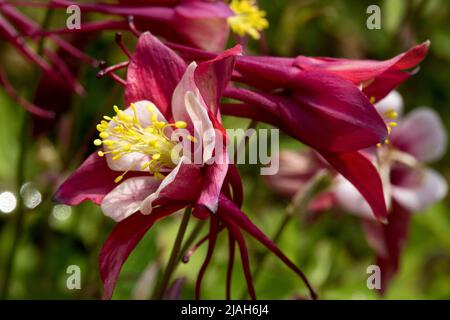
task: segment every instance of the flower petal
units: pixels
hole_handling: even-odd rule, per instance
[[[69,205],[77,205],[86,200],[90,200],[97,204],[101,203],[106,194],[113,190],[117,185],[114,181],[117,176],[117,173],[111,170],[108,166],[104,157],[99,157],[96,152],[87,158],[83,163],[70,177],[65,180],[55,193],[54,198],[57,201]],[[131,172],[129,176],[134,176]]]
[[[392,185],[392,195],[398,203],[399,203],[405,208],[412,212],[421,212],[434,203],[443,199],[447,195],[448,187],[446,180],[437,172],[431,169],[424,169],[424,172],[418,172],[415,174],[420,175],[419,183],[412,185],[405,185],[401,186],[397,185]]]
[[[206,107],[201,96],[197,95],[190,91],[185,94],[185,102],[186,110],[190,118],[190,123],[194,124],[193,125],[194,131],[194,136],[197,140],[202,142],[203,149],[203,163],[206,163],[213,155],[214,150],[216,145],[216,131],[210,118]]]
[[[139,38],[138,43],[134,54],[127,71],[127,83],[125,91],[125,99],[128,105],[134,101],[148,100],[153,102],[167,119],[171,119],[171,103],[172,95],[186,68],[184,61],[174,52],[163,44],[161,41],[148,32],[145,32]]]
[[[185,205],[173,203],[166,206],[155,208],[151,215],[134,214],[117,224],[105,242],[100,252],[99,259],[100,276],[102,280],[104,288],[103,299],[110,299],[113,293],[114,288],[121,269],[126,260],[132,251],[145,234],[153,225],[156,221],[167,216],[180,209]]]
[[[188,123],[192,129],[191,120],[188,114],[186,109],[185,96],[188,91],[192,92],[196,96],[200,96],[200,92],[195,82],[194,78],[194,74],[197,67],[196,61],[189,64],[180,81],[177,85],[173,93],[172,100],[172,112],[174,120],[179,121],[184,121]]]
[[[199,194],[202,179],[200,175],[200,171],[194,164],[189,164],[189,160],[182,158],[178,164],[161,182],[157,190],[144,199],[141,205],[140,210],[143,214],[147,215],[151,213],[155,205],[159,205],[161,201],[167,200],[169,203],[174,200],[186,202],[194,200]]]
[[[365,199],[371,208],[373,213],[378,220],[385,221],[388,215],[382,183],[379,173],[370,160],[359,152],[340,153],[342,154],[321,152],[319,153],[343,176],[352,183]]]
[[[175,7],[174,20],[174,26],[178,34],[180,35],[192,45],[209,51],[216,52],[223,50],[229,35],[229,28],[227,18],[233,14],[227,4],[220,1],[181,1],[183,2]]]
[[[425,107],[421,107],[409,113],[392,132],[390,139],[393,145],[402,150],[413,155],[418,161],[425,162],[431,162],[440,159],[445,153],[447,145],[447,133],[438,114],[434,110]]]
[[[209,110],[214,116],[218,117],[220,100],[223,92],[229,83],[231,78],[235,63],[236,57],[237,56],[242,54],[242,47],[239,45],[225,51],[217,56],[216,58],[200,63],[195,71],[195,82]]]
[[[295,64],[302,69],[321,69],[338,75],[357,84],[359,84],[369,80],[374,79],[389,70],[404,70],[412,68],[418,65],[427,55],[430,43],[427,41],[412,48],[407,51],[396,56],[388,60],[381,61],[373,60],[356,60],[348,59],[326,58],[315,58],[302,56],[298,56],[295,60]]]
[[[121,221],[139,210],[141,203],[145,199],[158,188],[160,181],[156,180],[153,176],[143,176],[141,177],[129,178],[119,184],[116,188],[106,195],[101,204],[101,208],[104,214],[117,221]]]

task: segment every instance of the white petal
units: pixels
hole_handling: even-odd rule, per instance
[[[447,195],[448,187],[447,183],[441,175],[432,169],[425,169],[421,182],[413,186],[392,186],[392,195],[401,205],[412,212],[421,212],[434,203],[441,200]]]
[[[185,98],[186,92],[190,91],[199,96],[200,94],[199,90],[195,84],[194,75],[197,65],[195,62],[192,62],[187,68],[181,80],[178,84],[174,91],[172,98],[172,112],[173,116],[176,121],[184,121],[190,124],[190,118],[188,114],[186,109]]]
[[[192,91],[188,91],[185,96],[186,109],[189,115],[194,128],[194,136],[202,138],[203,148],[203,163],[205,163],[212,157],[216,142],[216,135],[215,130],[207,112],[207,108],[201,100],[201,97],[196,96]]]
[[[114,189],[106,195],[101,204],[102,211],[106,215],[117,221],[121,221],[139,210],[142,202],[147,196],[155,191],[161,183],[151,176],[147,176],[145,177],[136,177],[127,179],[121,183]]]
[[[440,159],[445,153],[447,145],[447,133],[438,114],[434,110],[425,107],[421,107],[408,114],[401,122],[398,127],[393,128],[390,140],[394,145],[402,150],[411,154],[417,158],[417,160],[424,162],[430,162]]]
[[[400,115],[403,113],[403,109],[404,105],[403,99],[399,92],[395,91],[391,91],[387,96],[377,103],[376,102],[375,106],[380,115],[383,117],[385,112],[389,110],[392,110],[396,112]]]

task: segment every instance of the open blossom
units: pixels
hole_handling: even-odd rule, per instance
[[[104,213],[119,222],[105,243],[100,254],[100,274],[105,287],[104,298],[110,298],[122,265],[139,241],[155,222],[185,207],[193,207],[193,215],[201,219],[209,219],[208,252],[197,279],[196,296],[199,297],[201,281],[214,251],[218,233],[224,229],[228,230],[230,249],[230,264],[228,269],[227,298],[230,297],[231,274],[233,267],[235,243],[239,246],[245,276],[250,294],[254,298],[256,297],[252,282],[247,249],[241,230],[245,230],[275,254],[305,281],[314,298],[315,293],[300,270],[254,225],[240,209],[242,202],[242,185],[236,168],[228,162],[225,144],[217,143],[226,139],[225,132],[221,124],[219,108],[219,99],[231,76],[236,55],[241,51],[239,47],[226,51],[214,59],[197,65],[194,61],[187,67],[183,60],[148,32],[140,36],[135,51],[128,66],[125,88],[125,100],[129,107],[124,110],[114,107],[116,115],[112,117],[107,116],[98,124],[99,136],[93,143],[103,148],[90,156],[59,188],[55,196],[56,200],[75,206],[86,199],[100,205]],[[194,161],[176,148],[178,141],[172,137],[175,130],[186,130],[188,142],[201,145],[201,163]],[[214,156],[216,161],[209,161]]]
[[[102,3],[90,4],[57,0],[51,2],[48,6],[65,8],[69,5],[76,4],[85,12],[94,12],[126,18],[132,16],[138,29],[149,31],[157,35],[164,37],[169,40],[216,52],[223,50],[229,37],[230,29],[240,36],[248,36],[259,40],[261,31],[269,26],[265,16],[265,12],[259,9],[254,0],[232,0],[229,4],[221,0],[185,0],[163,1],[122,1],[117,5],[111,5]],[[108,20],[83,24],[80,30],[60,30],[56,32],[88,32],[106,30],[128,29],[128,22],[124,20]]]
[[[344,182],[339,183],[335,193],[338,203],[352,212],[364,217],[363,224],[369,244],[372,246],[377,256],[376,263],[380,266],[382,273],[382,286],[380,292],[383,293],[387,290],[389,283],[398,270],[400,259],[408,234],[411,213],[419,213],[446,196],[448,189],[447,181],[437,172],[425,166],[426,164],[440,159],[445,154],[447,143],[447,133],[438,115],[431,108],[419,107],[405,116],[392,131],[389,144],[378,148],[378,166],[382,176],[387,200],[390,205],[390,212],[387,225],[381,225],[372,221],[367,209],[367,203],[359,197],[353,188]],[[402,101],[400,96],[394,92],[379,103],[377,107],[383,114],[402,113]]]
[[[310,151],[304,152],[283,151],[280,155],[280,174],[266,178],[269,186],[278,193],[289,198],[302,189],[318,170],[329,170],[335,177],[334,187],[325,193],[318,195],[312,202],[309,209],[313,211],[321,211],[337,206],[361,217],[367,240],[377,254],[376,264],[380,266],[382,273],[382,281],[381,294],[386,291],[389,283],[398,270],[401,254],[407,238],[411,214],[421,212],[434,203],[444,198],[447,193],[447,183],[442,176],[431,168],[425,167],[425,163],[435,161],[441,158],[445,152],[447,143],[447,134],[438,115],[431,109],[423,107],[412,111],[403,118],[398,119],[395,126],[393,120],[403,113],[403,99],[395,90],[374,106],[392,127],[389,142],[376,148],[370,148],[363,151],[364,156],[374,162],[378,169],[382,178],[386,201],[389,205],[389,214],[386,224],[381,224],[375,220],[368,202],[361,195],[345,178],[326,167],[322,158]]]

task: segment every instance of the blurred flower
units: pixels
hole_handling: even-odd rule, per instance
[[[169,40],[216,52],[223,50],[228,39],[230,28],[240,36],[248,35],[255,39],[259,39],[261,31],[268,27],[268,22],[265,18],[265,12],[259,9],[254,0],[232,0],[229,5],[221,0],[197,0],[157,1],[122,1],[117,5],[111,5],[102,3],[90,4],[55,0],[48,4],[51,7],[65,8],[69,5],[77,4],[85,12],[94,12],[123,17],[133,17],[138,29],[149,31],[157,35],[162,36]],[[51,33],[84,32],[89,32],[105,30],[129,29],[129,23],[125,20],[107,20],[83,24],[80,30],[69,30],[65,29],[57,30]]]
[[[40,48],[35,53],[24,39],[42,31],[38,23],[23,14],[13,6],[4,1],[0,1],[0,37],[4,38],[10,45],[14,46],[19,53],[31,62],[39,67],[42,72],[38,87],[36,91],[37,95],[32,104],[20,96],[10,83],[5,71],[0,66],[0,84],[11,97],[20,105],[35,116],[35,132],[39,134],[47,123],[54,123],[53,119],[46,122],[41,118],[54,119],[62,109],[67,107],[67,99],[74,93],[84,95],[84,88],[78,83],[76,76],[78,72],[80,60],[95,65],[96,60],[88,56],[80,50],[86,41],[86,37],[76,37],[73,42],[65,40],[57,35],[49,35],[46,39],[50,40],[57,46],[57,51],[54,51],[47,46]],[[48,101],[50,96],[52,100]]]
[[[377,255],[376,263],[380,266],[382,273],[382,283],[381,294],[387,290],[389,282],[398,270],[400,257],[407,237],[411,213],[421,212],[446,196],[448,188],[447,182],[439,173],[432,169],[424,166],[424,164],[438,160],[445,154],[447,143],[447,133],[438,115],[431,108],[421,107],[407,114],[392,131],[389,144],[379,147],[376,151],[377,155],[376,160],[370,152],[367,156],[376,161],[383,180],[386,200],[390,205],[390,212],[388,218],[388,224],[382,225],[372,221],[367,202],[359,196],[353,187],[343,180],[339,181],[335,193],[338,203],[347,210],[363,217],[363,223],[367,238]],[[383,115],[402,114],[403,102],[399,93],[393,92],[375,106]]]
[[[352,184],[341,175],[336,175],[333,190],[318,195],[310,204],[309,211],[321,211],[337,206],[361,217],[367,240],[377,254],[377,262],[382,272],[382,284],[381,293],[385,292],[390,281],[397,271],[401,254],[408,232],[411,213],[420,212],[447,195],[447,182],[436,171],[425,167],[424,163],[438,160],[445,153],[447,142],[447,134],[439,117],[432,109],[422,107],[413,111],[394,125],[393,119],[403,112],[403,100],[399,93],[394,91],[374,106],[386,120],[392,131],[388,143],[364,150],[360,153],[375,163],[382,178],[386,201],[389,205],[389,213],[386,225],[374,220],[370,205]],[[266,179],[269,186],[276,192],[290,199],[307,184],[318,170],[327,169],[324,160],[312,151],[295,152],[283,151],[280,155],[280,169],[277,175]],[[333,169],[328,167],[332,174],[336,174]]]
[[[115,106],[116,117],[106,117],[97,127],[100,132],[100,139],[94,140],[96,145],[103,145],[103,150],[90,156],[58,189],[55,198],[65,204],[76,205],[85,200],[90,200],[100,205],[104,213],[119,222],[105,243],[100,254],[100,272],[105,288],[104,297],[110,298],[121,268],[127,257],[147,231],[157,221],[183,208],[192,206],[194,216],[201,219],[209,218],[208,252],[197,281],[196,296],[199,297],[202,278],[214,250],[218,233],[225,227],[229,232],[230,246],[239,245],[246,279],[251,296],[255,297],[251,276],[246,245],[240,230],[245,230],[273,252],[305,281],[314,297],[313,291],[302,272],[253,224],[239,208],[242,203],[242,186],[236,168],[229,164],[225,142],[218,150],[216,141],[226,140],[225,131],[220,123],[219,100],[231,76],[236,55],[240,53],[239,47],[228,50],[212,60],[200,64],[192,63],[187,67],[182,59],[148,32],[140,36],[135,52],[128,66],[127,77],[125,84],[125,101],[131,106],[123,112]],[[217,136],[208,135],[199,141],[203,144],[202,162],[198,164],[183,156],[174,163],[172,159],[175,143],[169,137],[170,128],[186,129],[192,142],[209,129]],[[222,157],[209,164],[212,155]],[[201,124],[201,134],[197,135],[197,124]],[[116,172],[123,172],[119,177]]]

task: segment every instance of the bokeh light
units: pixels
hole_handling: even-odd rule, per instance
[[[17,200],[15,195],[11,192],[7,191],[3,191],[5,192],[0,193],[0,212],[7,214],[13,212],[17,205]]]

